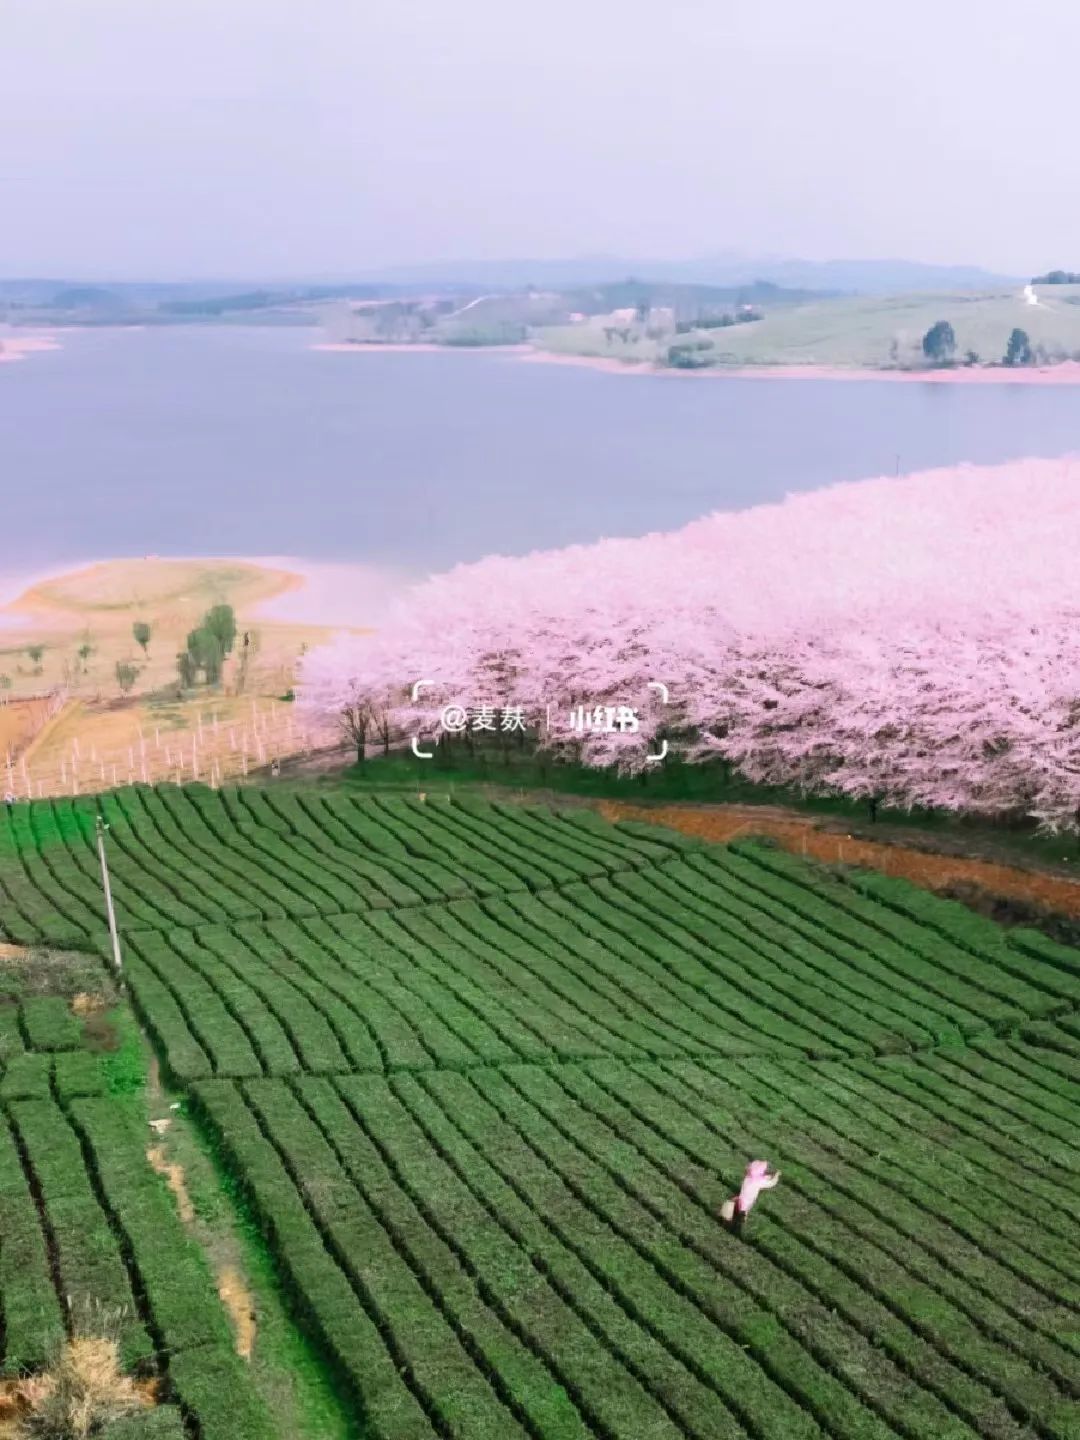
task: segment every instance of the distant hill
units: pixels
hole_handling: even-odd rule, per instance
[[[492,288],[532,287],[563,290],[576,287],[620,282],[628,276],[645,276],[649,281],[736,287],[763,281],[789,288],[818,291],[875,294],[920,291],[994,288],[1021,282],[1018,277],[997,274],[976,266],[931,264],[900,259],[811,261],[795,258],[722,254],[688,260],[638,259],[610,256],[591,256],[561,260],[513,259],[490,261],[449,261],[389,268],[375,272],[368,278],[399,284],[439,285],[452,281]]]
[[[981,363],[1000,363],[1014,327],[1026,332],[1038,360],[1050,364],[1080,357],[1080,287],[1058,286],[1039,292],[1037,305],[1028,303],[1020,286],[974,293],[969,290],[851,297],[769,313],[759,323],[709,337],[714,341],[712,356],[717,364],[824,364],[873,368],[922,365],[922,337],[937,321],[948,321],[955,331],[957,360],[972,352]]]
[[[79,324],[224,322],[313,323],[316,306],[335,301],[451,297],[461,306],[494,296],[560,296],[567,311],[594,314],[644,303],[672,307],[680,313],[725,305],[780,306],[845,294],[886,295],[998,289],[1022,284],[1021,278],[1000,276],[973,266],[945,266],[897,259],[812,261],[776,256],[750,256],[724,252],[689,260],[647,260],[603,255],[551,260],[526,259],[445,261],[394,267],[331,282],[310,280],[169,282],[141,281],[90,282],[77,277],[0,279],[0,321]],[[532,298],[524,308],[529,323],[544,323]],[[481,310],[469,322],[480,322]]]
[[[608,343],[603,337],[617,335],[651,343],[691,328],[739,324],[767,313],[829,298],[818,292],[790,290],[765,282],[725,287],[630,278],[614,282],[558,289],[522,288],[514,290],[494,289],[463,302],[434,286],[418,286],[412,298],[366,299],[356,294],[339,305],[323,307],[323,323],[333,341],[370,344],[430,343],[473,346],[520,343],[532,339],[543,346],[547,335],[563,331],[585,337],[585,344]]]
[[[631,306],[670,307],[678,313],[710,310],[741,305],[774,307],[830,298],[830,292],[784,287],[761,279],[730,285],[684,282],[651,278],[645,279],[630,278],[612,282],[571,288],[562,293],[570,309],[587,314],[600,314]]]
[[[610,317],[540,330],[533,337],[534,343],[547,350],[590,357],[693,368],[757,365],[822,365],[852,368],[921,368],[925,363],[921,341],[928,330],[940,320],[952,325],[956,342],[955,359],[961,363],[997,364],[1002,361],[1013,329],[1025,332],[1038,364],[1080,359],[1080,286],[1057,285],[1038,287],[1032,304],[1021,285],[978,291],[964,290],[888,295],[847,295],[803,303],[766,305],[748,322],[717,328],[698,320],[678,327],[676,337],[648,326],[616,324]]]
[[[282,324],[316,324],[313,311],[320,304],[341,298],[376,299],[399,295],[405,287],[377,282],[350,282],[324,285],[284,283],[256,287],[239,282],[111,282],[103,284],[66,279],[0,280],[0,320],[25,323],[111,324],[122,323],[167,324],[233,320]]]
[[[823,292],[781,287],[765,280],[725,286],[621,275],[615,281],[563,287],[486,287],[461,281],[390,282],[372,279],[331,284],[279,284],[247,287],[242,284],[121,282],[96,284],[67,279],[0,281],[0,320],[22,325],[221,324],[324,326],[336,339],[370,343],[437,343],[459,345],[484,345],[522,342],[537,328],[572,324],[577,319],[631,310],[653,318],[652,324],[703,323],[752,309],[766,311],[825,298]]]

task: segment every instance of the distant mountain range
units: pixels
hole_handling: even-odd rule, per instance
[[[394,328],[407,310],[421,326],[460,315],[463,319],[453,327],[461,344],[523,339],[527,326],[569,324],[575,314],[594,315],[629,307],[645,314],[655,307],[668,307],[679,319],[713,316],[742,307],[792,305],[827,297],[825,292],[755,280],[742,284],[719,285],[645,276],[635,278],[621,275],[614,280],[555,284],[547,278],[531,289],[528,283],[431,278],[367,279],[322,284],[291,282],[254,288],[239,282],[127,282],[91,283],[71,279],[0,280],[0,321],[83,325],[213,323],[312,325],[325,320],[327,309],[366,301],[375,306],[367,313],[381,340],[405,339]]]
[[[632,277],[652,281],[734,287],[765,281],[791,289],[872,294],[899,292],[991,288],[1019,283],[1018,278],[967,265],[942,265],[896,259],[815,261],[774,256],[745,256],[728,252],[689,260],[636,259],[604,255],[562,260],[441,261],[418,265],[389,267],[369,273],[366,279],[401,285],[437,285],[452,282],[502,289],[530,286],[555,289],[619,281]]]
[[[458,260],[386,267],[339,278],[168,282],[98,281],[64,278],[0,279],[0,306],[92,312],[104,319],[112,312],[151,310],[176,318],[236,310],[260,311],[270,306],[308,304],[341,296],[377,298],[424,290],[466,294],[529,289],[560,291],[639,280],[653,284],[708,286],[736,290],[762,282],[801,292],[881,294],[994,288],[1020,284],[1029,277],[1008,276],[970,265],[941,265],[897,259],[857,259],[816,261],[770,255],[748,255],[726,252],[685,261],[599,255],[565,259]]]

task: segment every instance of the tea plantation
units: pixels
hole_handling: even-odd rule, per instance
[[[357,798],[320,789],[211,789],[146,788],[11,807],[0,822],[0,931],[9,943],[90,951],[108,963],[93,826],[103,813],[129,997],[163,1064],[265,1237],[294,1315],[347,1399],[359,1438],[518,1440],[835,1437],[839,1440],[1080,1440],[1080,955],[1025,929],[1003,930],[948,901],[867,873],[841,879],[763,845],[706,846],[659,828],[605,824],[590,812],[464,801]],[[5,1368],[35,1367],[64,1325],[69,1293],[125,1307],[125,1362],[162,1373],[187,1436],[271,1437],[279,1433],[236,1358],[207,1267],[81,1042],[79,1023],[56,997],[22,997],[2,1014],[0,1287]],[[737,1238],[716,1214],[756,1155],[784,1172]]]

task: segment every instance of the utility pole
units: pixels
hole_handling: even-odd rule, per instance
[[[122,972],[122,964],[119,940],[112,897],[105,846],[105,831],[107,827],[100,813],[96,817],[96,829],[97,847],[101,870],[103,887],[106,904],[108,921],[112,946],[114,967],[118,974]]]

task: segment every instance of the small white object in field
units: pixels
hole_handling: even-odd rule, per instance
[[[167,1118],[149,1120],[149,1125],[158,1135],[162,1134],[168,1129],[171,1124],[171,1119]]]

